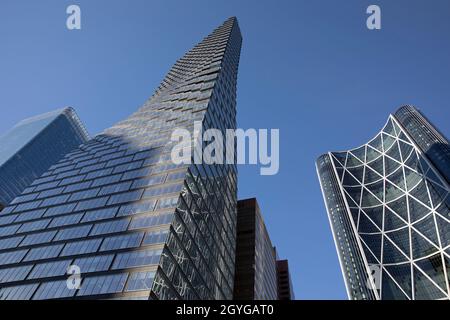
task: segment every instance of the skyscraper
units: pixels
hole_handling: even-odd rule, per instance
[[[0,210],[11,202],[14,198],[22,193],[33,181],[39,177],[53,164],[70,151],[88,140],[88,134],[75,112],[72,108],[65,108],[33,117],[23,120],[18,123],[9,131],[0,137]]]
[[[277,274],[278,300],[295,300],[295,297],[291,278],[289,268],[288,260],[277,260],[276,264],[277,268]]]
[[[358,148],[342,152],[330,152],[318,158],[316,166],[349,298],[354,299],[449,299],[450,247],[450,202],[448,178],[448,170],[450,166],[448,140],[414,107],[404,106],[389,118],[382,130],[372,140]]]
[[[276,253],[271,241],[267,230],[258,204],[255,198],[239,200],[237,206],[237,240],[235,270],[234,299],[239,300],[278,300],[277,284]]]
[[[231,299],[233,295],[234,266],[236,237],[236,196],[237,178],[235,165],[176,164],[170,159],[174,143],[170,138],[174,129],[181,128],[194,132],[194,121],[201,121],[203,128],[234,129],[236,125],[236,84],[242,38],[236,18],[230,18],[191,50],[174,65],[152,97],[138,111],[68,154],[54,165],[2,214],[0,222],[0,299],[98,298],[118,299]],[[81,271],[81,283],[68,286],[66,272],[69,265],[74,272]]]
[[[447,140],[428,120],[421,112],[412,106],[406,105],[398,110],[395,114],[395,117],[404,128],[420,149],[433,164],[436,170],[445,178],[447,183],[450,183],[450,147]]]

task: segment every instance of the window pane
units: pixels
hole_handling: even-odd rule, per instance
[[[36,219],[41,218],[45,211],[45,209],[41,209],[37,210],[31,211],[28,212],[19,214],[15,222],[21,222]]]
[[[38,286],[38,284],[33,284],[29,285],[23,285],[11,287],[1,288],[0,291],[0,300],[29,300],[35,291]]]
[[[93,229],[90,235],[96,235],[112,233],[124,231],[126,230],[130,220],[128,219],[122,219],[118,220],[95,224]]]
[[[150,272],[139,272],[131,273],[131,274],[128,281],[127,286],[125,291],[130,292],[130,291],[149,290],[151,289],[153,281],[155,274],[156,273],[152,271]]]
[[[159,258],[162,250],[142,250],[140,251],[136,251],[117,254],[116,259],[113,266],[113,269],[119,269],[126,268],[143,266],[155,264],[159,262]]]
[[[135,191],[128,192],[120,194],[119,194],[112,196],[108,202],[108,205],[115,204],[123,203],[127,202],[136,201],[140,199],[142,195],[143,191],[144,190],[137,190]]]
[[[113,250],[137,247],[139,246],[143,237],[144,233],[131,233],[133,234],[128,234],[117,236],[106,238],[104,240],[100,250],[101,251]]]
[[[61,256],[66,256],[73,255],[90,253],[95,252],[97,251],[102,239],[93,239],[91,240],[85,240],[66,244],[61,254]]]
[[[73,227],[61,230],[58,233],[54,240],[55,241],[72,239],[86,237],[91,229],[92,225],[87,225],[85,226]]]
[[[77,224],[80,220],[82,218],[83,214],[79,213],[81,214],[76,214],[60,217],[54,218],[50,224],[49,227],[59,227],[73,224]]]
[[[108,270],[113,260],[114,256],[115,255],[104,255],[102,256],[98,256],[82,258],[76,259],[73,264],[79,267],[82,273],[97,272],[104,271]]]
[[[11,264],[15,263],[20,262],[27,252],[29,250],[21,250],[17,251],[14,251],[0,254],[0,265],[4,265]]]
[[[25,236],[18,236],[20,237],[16,237],[4,239],[0,240],[0,249],[7,249],[17,247],[24,237]]]
[[[21,246],[32,245],[50,242],[54,237],[56,233],[56,231],[49,231],[47,232],[43,232],[35,234],[27,235],[20,245]]]
[[[45,278],[45,277],[56,276],[61,276],[65,274],[66,274],[68,266],[70,265],[71,261],[72,260],[63,260],[65,261],[60,261],[45,263],[37,264],[32,271],[28,277],[28,279]]]
[[[36,248],[31,249],[28,254],[25,258],[24,261],[29,261],[45,259],[53,258],[58,256],[64,245],[60,243],[60,245],[47,246]]]
[[[152,200],[147,200],[137,203],[135,203],[127,205],[121,206],[119,211],[118,216],[126,216],[151,211],[153,211],[154,206],[156,201]]]
[[[0,237],[11,235],[15,233],[20,227],[20,223],[19,225],[14,225],[0,228]]]
[[[109,208],[92,211],[87,212],[84,217],[82,221],[83,222],[88,222],[102,220],[112,218],[115,216],[118,210],[118,207],[111,207],[113,208]]]
[[[77,295],[79,296],[92,295],[115,293],[122,292],[128,275],[127,273],[125,274],[121,274],[102,276],[89,278],[85,278]]]
[[[50,219],[44,219],[42,220],[34,221],[32,222],[24,223],[17,232],[18,233],[34,231],[41,230],[46,228],[50,221]]]
[[[143,245],[155,244],[160,243],[165,243],[169,232],[169,229],[163,229],[165,230],[160,230],[146,233],[146,235],[143,242]]]
[[[47,299],[62,298],[73,297],[76,291],[76,290],[67,288],[67,280],[62,280],[58,281],[55,281],[42,283],[38,289],[33,297],[33,300],[42,300]]]
[[[31,265],[27,266],[18,267],[2,269],[0,271],[0,283],[4,283],[16,281],[21,281],[25,279],[27,275],[30,271],[33,266],[34,265]]]

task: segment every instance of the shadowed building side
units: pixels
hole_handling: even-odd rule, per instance
[[[277,273],[278,295],[278,300],[295,300],[295,298],[289,267],[288,260],[277,260]]]
[[[263,220],[258,204],[255,198],[238,201],[237,209],[237,237],[235,273],[234,296],[234,300],[278,300],[277,288],[276,254]]]

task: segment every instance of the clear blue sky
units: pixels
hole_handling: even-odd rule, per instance
[[[0,0],[0,132],[4,132],[22,118],[67,106],[74,107],[92,134],[100,132],[137,109],[153,92],[173,63],[204,36],[230,16],[237,16],[244,38],[238,84],[238,125],[242,128],[279,128],[281,137],[280,173],[274,177],[260,176],[258,167],[240,167],[239,194],[241,198],[257,196],[271,236],[281,256],[289,259],[297,299],[346,299],[346,294],[314,166],[315,158],[328,150],[342,150],[360,145],[376,134],[390,113],[404,103],[417,105],[445,134],[449,136],[450,100],[450,2],[446,0],[421,1],[353,0],[330,1],[194,0],[116,0],[74,1],[54,0],[38,1]],[[382,11],[382,31],[370,31],[365,27],[366,9],[369,4],[379,4]],[[82,31],[67,31],[65,8],[71,4],[79,4],[82,10]]]

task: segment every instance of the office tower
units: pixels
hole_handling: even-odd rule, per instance
[[[26,119],[21,121],[5,134],[0,137],[0,210],[11,202],[14,198],[22,193],[32,182],[43,174],[50,166],[58,161],[65,154],[88,140],[88,134],[75,112],[72,108],[66,108]]]
[[[281,300],[295,300],[295,296],[294,294],[292,282],[290,274],[288,260],[277,260],[276,264],[277,270],[277,277],[278,299]]]
[[[450,183],[450,147],[447,140],[443,134],[438,131],[420,111],[413,107],[408,105],[401,108],[395,113],[395,117],[409,135],[415,142],[418,148],[425,154],[429,161],[431,161],[435,168],[446,180],[447,184]]]
[[[234,300],[277,300],[277,284],[276,261],[276,253],[264,223],[262,215],[258,204],[255,198],[239,200],[237,204],[237,231],[235,273],[234,296]]]
[[[176,62],[153,96],[136,112],[68,154],[41,177],[11,206],[5,208],[0,221],[0,276],[1,282],[0,299],[50,299],[54,298],[109,299],[231,299],[233,290],[236,231],[236,165],[176,163],[170,155],[175,142],[171,141],[172,132],[178,127],[194,132],[194,121],[201,121],[203,129],[216,128],[223,130],[236,127],[236,88],[238,65],[242,40],[236,18],[230,18]],[[66,274],[68,266],[72,275],[69,280]]]
[[[317,159],[317,170],[349,298],[355,299],[449,299],[450,246],[450,209],[449,186],[445,175],[450,165],[448,154],[448,142],[419,111],[410,106],[404,106],[389,118],[382,130],[372,140],[358,148],[342,152],[330,152]]]

